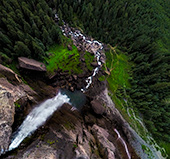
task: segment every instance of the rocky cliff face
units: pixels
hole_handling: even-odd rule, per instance
[[[24,100],[22,101],[26,103],[29,101],[35,102],[35,98],[34,98],[37,94],[36,92],[32,90],[29,86],[23,83],[16,73],[15,73],[10,69],[1,65],[0,66],[0,154],[4,153],[8,148],[10,141],[10,137],[12,132],[12,128],[11,127],[14,121],[15,109],[15,105],[14,103],[20,100]]]
[[[129,158],[124,144],[119,139],[117,133],[113,130],[116,128],[119,132],[128,149],[132,159],[140,158],[136,154],[130,143],[133,137],[129,131],[129,127],[127,123],[115,108],[113,103],[109,97],[106,87],[106,84],[99,81],[95,78],[90,88],[86,93],[87,99],[86,103],[81,111],[75,110],[70,105],[66,104],[58,111],[54,113],[52,117],[47,121],[45,125],[38,129],[35,134],[20,145],[17,151],[14,150],[15,154],[8,152],[0,157],[4,158],[37,159],[43,158],[50,159],[84,159],[115,159],[113,158],[124,159]],[[38,81],[30,79],[29,82],[32,88],[22,82],[18,75],[11,70],[1,65],[0,66],[0,118],[0,136],[1,134],[0,143],[1,153],[4,153],[8,148],[12,131],[11,125],[13,128],[18,127],[18,118],[27,114],[31,110],[31,106],[38,102],[37,101],[46,97],[50,97],[55,95],[54,90],[51,86],[47,86],[43,81]],[[14,122],[14,114],[16,118]]]
[[[37,131],[35,136],[31,139],[32,141],[27,143],[23,143],[20,147],[17,155],[15,156],[8,156],[7,158],[25,159],[25,158],[29,159],[31,158],[35,159],[44,158],[49,159],[53,158],[57,159],[61,158],[62,159],[111,159],[117,158],[120,159],[120,158],[124,159],[128,158],[124,149],[122,145],[118,142],[116,133],[113,132],[114,124],[110,122],[112,121],[108,121],[108,119],[101,116],[96,117],[96,115],[92,113],[89,113],[85,115],[80,114],[80,112],[76,111],[71,111],[71,106],[65,104],[61,109],[54,114],[51,119],[47,122],[43,128],[41,128]],[[133,158],[138,158],[132,148],[128,144],[128,148]]]
[[[27,141],[21,144],[21,145],[18,149],[18,153],[14,155],[9,153],[7,158],[4,155],[4,158],[27,159],[38,159],[42,158],[51,159],[90,159],[124,159],[128,158],[124,145],[118,140],[118,135],[114,132],[114,128],[118,129],[122,137],[127,145],[129,151],[132,159],[140,158],[136,154],[134,150],[128,142],[133,139],[125,134],[129,131],[128,129],[128,125],[123,119],[119,113],[115,108],[108,96],[104,96],[107,90],[103,90],[100,95],[96,96],[92,99],[88,99],[84,107],[81,112],[77,110],[73,111],[71,106],[67,104],[63,105],[60,110],[54,113],[52,117],[47,121],[45,125],[36,131],[34,135]],[[96,111],[96,105],[101,108],[102,111]],[[125,127],[123,130],[117,128],[122,126]]]
[[[13,99],[10,93],[5,89],[1,87],[1,84],[0,87],[0,152],[3,153],[7,150],[8,150],[8,146],[10,141],[10,137],[12,132],[12,128],[11,127],[14,121],[15,105],[14,107]]]

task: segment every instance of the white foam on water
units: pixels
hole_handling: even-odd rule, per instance
[[[9,151],[19,146],[20,143],[28,136],[32,133],[38,128],[45,123],[48,118],[60,107],[65,103],[69,103],[69,99],[70,100],[67,96],[62,94],[59,92],[55,97],[47,100],[33,109],[28,115],[21,125],[16,133],[16,134],[12,142],[9,147]]]

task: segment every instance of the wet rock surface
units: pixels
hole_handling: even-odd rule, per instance
[[[90,99],[88,99],[85,106],[81,111],[73,110],[69,104],[65,104],[57,111],[53,115],[45,124],[45,125],[38,129],[29,141],[23,143],[19,146],[17,154],[13,155],[4,156],[3,158],[12,158],[16,159],[21,158],[21,159],[28,158],[38,159],[39,158],[44,158],[51,159],[49,158],[64,159],[76,159],[80,158],[93,159],[121,159],[127,158],[127,156],[123,146],[117,142],[117,135],[114,131],[114,127],[118,125],[123,124],[117,122],[121,116],[111,120],[106,116],[96,116],[93,112],[90,106]],[[126,139],[126,135],[121,130],[121,135],[124,139],[127,144],[132,159],[138,159],[138,158],[132,147],[129,145]],[[109,111],[111,109],[106,107],[105,111]],[[94,99],[98,98],[96,96]]]
[[[14,119],[19,125],[20,123],[20,119],[24,118],[27,113],[32,109],[31,105],[33,105],[37,103],[41,98],[32,88],[23,82],[19,76],[10,69],[2,65],[0,65],[0,116],[0,154],[3,154],[8,148],[10,142],[10,138],[12,133],[12,126],[17,126],[16,122],[14,125]],[[50,85],[49,88],[50,90]]]

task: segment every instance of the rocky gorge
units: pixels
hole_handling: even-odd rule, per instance
[[[147,154],[143,152],[142,145],[144,142],[135,132],[123,118],[119,111],[116,109],[114,104],[108,94],[107,85],[106,81],[102,82],[98,80],[98,76],[105,73],[102,69],[101,69],[106,60],[104,52],[105,47],[102,47],[99,42],[91,38],[84,36],[78,29],[70,28],[67,24],[62,27],[61,28],[64,34],[72,39],[73,43],[82,54],[87,51],[94,55],[95,59],[92,64],[95,69],[91,72],[87,70],[83,74],[77,75],[69,75],[67,71],[56,70],[56,72],[53,76],[49,77],[41,73],[35,72],[28,72],[27,83],[23,81],[21,77],[5,66],[0,65],[0,147],[1,157],[8,159],[60,159],[125,159],[130,159],[147,158]],[[60,108],[46,121],[44,125],[37,129],[33,135],[29,137],[16,149],[8,153],[12,132],[16,131],[19,126],[25,117],[37,103],[42,103],[45,99],[54,97],[58,92],[60,88],[69,89],[73,95],[75,90],[80,90],[79,94],[84,94],[86,97],[86,102],[81,108],[75,109],[69,104],[65,104]],[[83,64],[83,57],[79,59]],[[33,74],[35,79],[30,78]],[[76,93],[74,98],[79,97]],[[67,49],[71,49],[69,45]],[[20,119],[15,118],[20,116]],[[156,155],[155,158],[159,158]]]

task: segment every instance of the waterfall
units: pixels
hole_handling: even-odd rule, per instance
[[[28,115],[24,121],[15,134],[16,134],[13,139],[12,142],[9,147],[9,151],[19,146],[20,143],[28,136],[32,133],[38,128],[45,123],[46,120],[61,106],[65,103],[71,103],[68,101],[70,101],[69,97],[67,95],[63,95],[60,93],[54,97],[54,98],[46,100],[46,101],[33,109]],[[95,57],[96,57],[98,66],[93,70],[93,72],[92,76],[89,76],[86,80],[87,86],[86,84],[85,88],[82,88],[81,91],[84,92],[89,88],[92,82],[93,77],[98,73],[100,66],[101,68],[102,63],[100,60],[100,55],[101,57],[100,50],[104,49],[102,43],[99,42],[95,40],[90,41],[89,39],[82,34],[79,30],[73,31],[70,30],[67,34],[64,29],[64,27],[67,25],[64,25],[62,29],[63,35],[67,36],[71,35],[75,39],[81,36],[84,40],[86,43],[90,43],[92,48],[93,48],[93,44],[96,45],[100,46],[99,47],[94,53]],[[55,18],[58,19],[58,15],[56,13]]]
[[[9,151],[19,146],[19,145],[25,138],[31,134],[42,125],[43,125],[48,118],[60,107],[65,103],[69,103],[70,99],[66,96],[68,95],[64,95],[59,92],[56,96],[52,98],[47,100],[41,104],[37,106],[28,114],[26,118],[15,134],[16,134],[13,139],[9,147]]]
[[[121,136],[117,129],[114,129],[114,130],[116,133],[118,137],[117,139],[120,140],[124,147],[127,155],[128,157],[128,159],[131,159],[131,155],[130,154],[127,146],[125,142]]]

